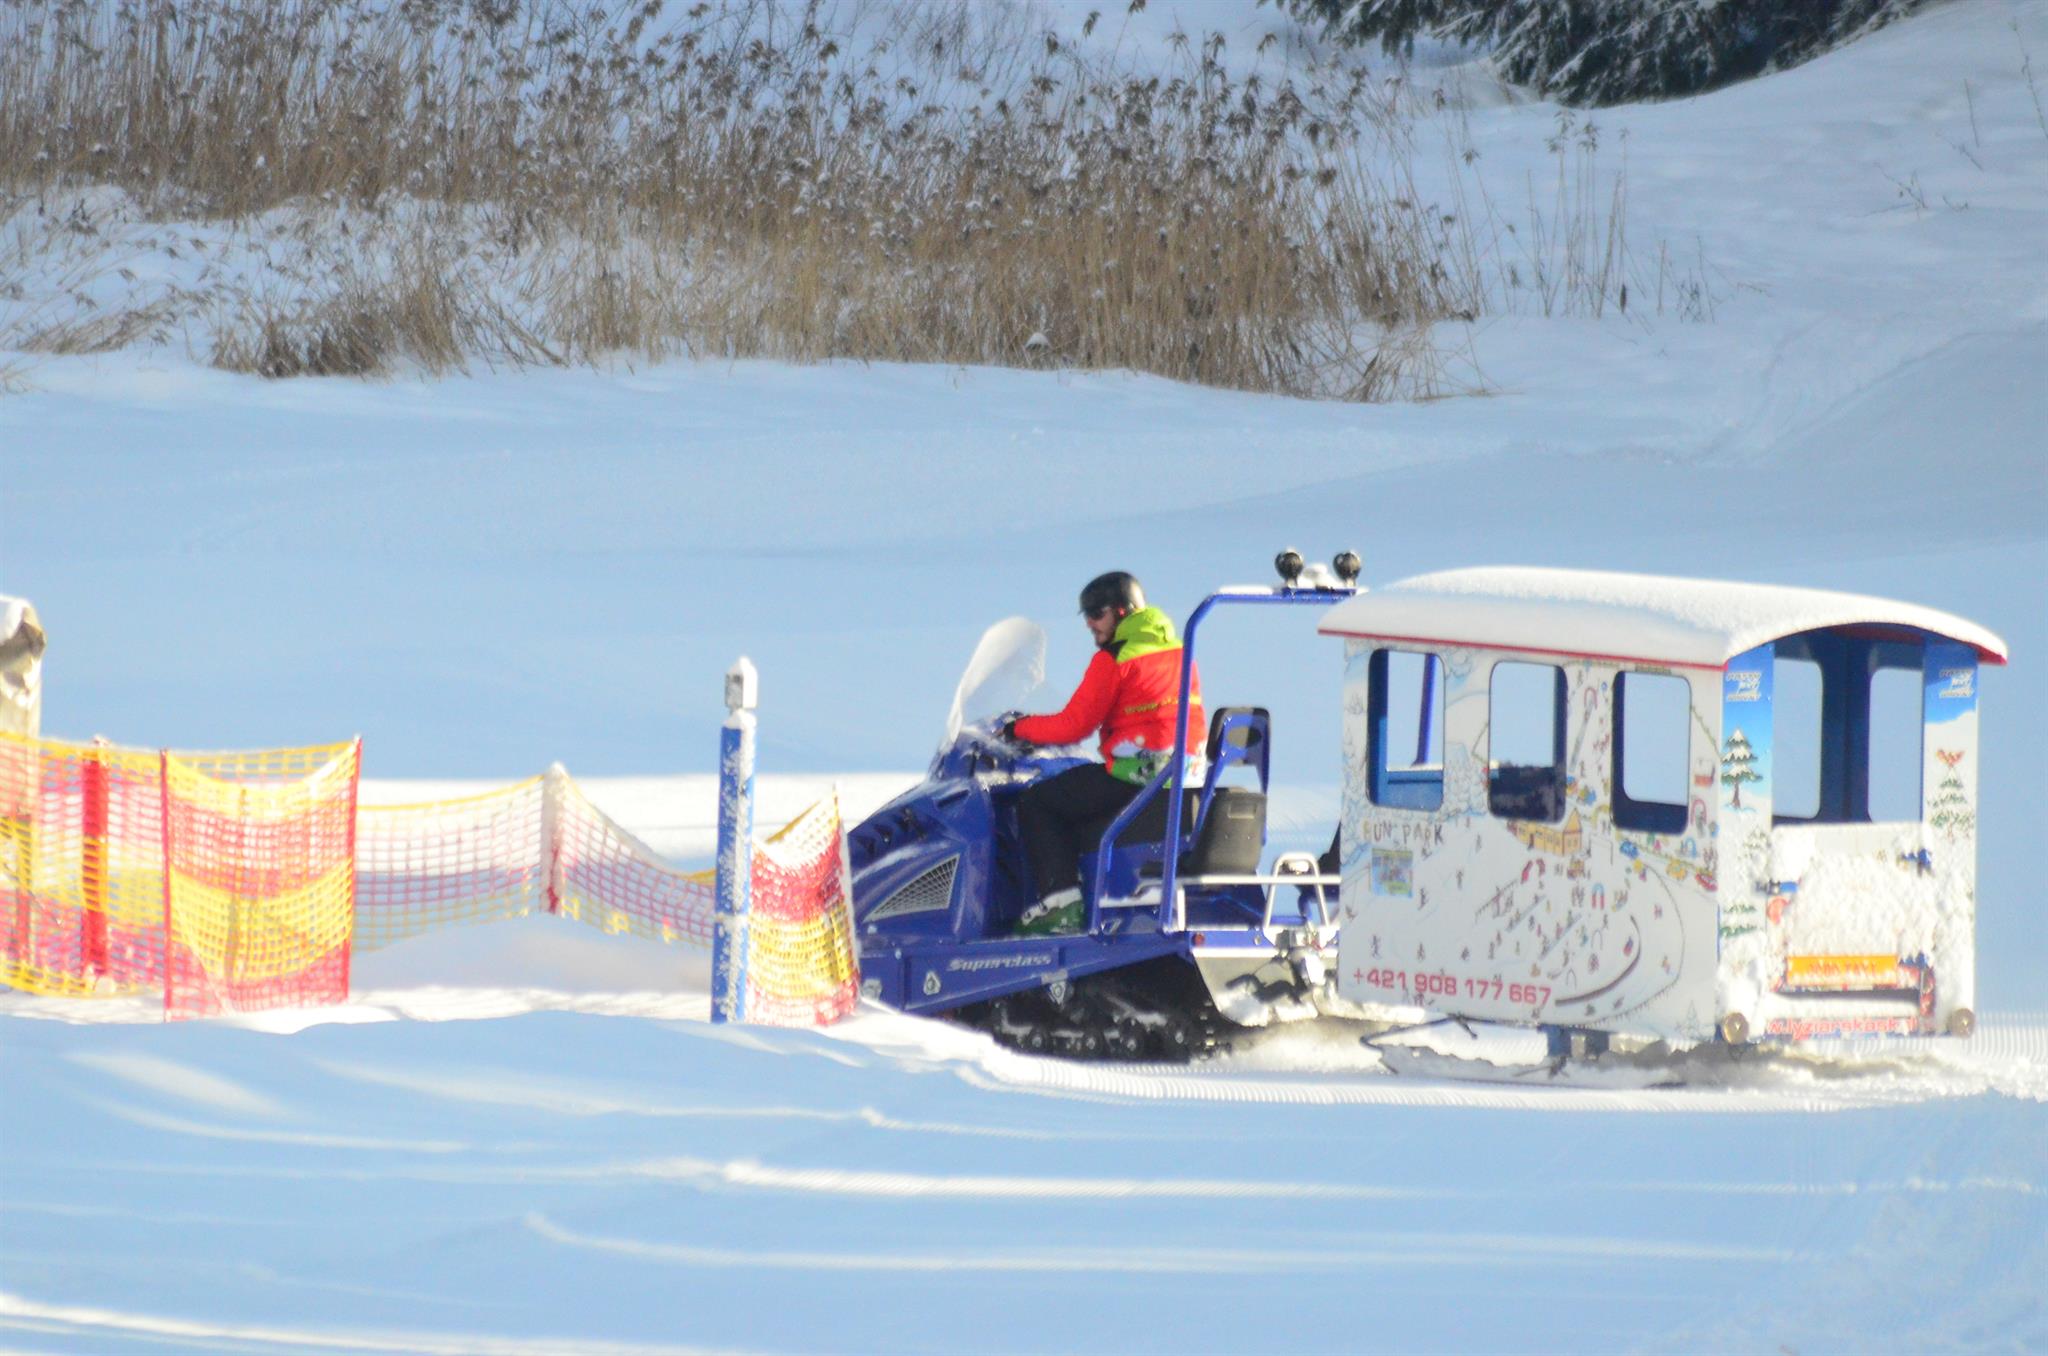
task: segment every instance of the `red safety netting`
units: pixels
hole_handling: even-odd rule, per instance
[[[243,753],[175,754],[0,735],[0,983],[29,992],[75,997],[161,991],[167,1016],[337,1001],[346,998],[353,885],[353,827],[359,744]]]
[[[812,806],[771,839],[755,847],[746,953],[744,1013],[746,1021],[771,1025],[802,1026],[830,1024],[849,1013],[858,1002],[860,983],[858,956],[851,925],[851,905],[843,826],[835,795]]]
[[[181,1017],[345,1002],[354,915],[354,848],[360,741],[343,745],[246,753],[165,754],[163,802],[168,931],[164,987],[166,1016]]]
[[[65,996],[113,995],[159,988],[164,978],[165,914],[162,832],[162,755],[95,744],[71,744],[0,733],[0,983],[29,992]]]
[[[552,911],[581,920],[608,933],[626,933],[666,943],[684,942],[706,948],[711,944],[715,895],[712,872],[682,872],[665,864],[657,854],[593,805],[565,773],[560,776],[553,827],[555,868],[549,884]]]
[[[537,778],[477,796],[426,803],[363,806],[358,813],[355,948],[364,952],[450,926],[520,917],[544,907],[549,864],[545,779]]]
[[[575,919],[606,932],[709,948],[713,936],[714,873],[679,871],[595,806],[559,766],[542,777],[482,795],[438,802],[363,807],[358,815],[355,946],[363,952],[441,929],[548,912]],[[843,836],[836,800],[825,800],[799,817],[755,852],[746,1011],[750,1021],[805,1025],[829,1022],[851,1010],[859,995],[857,956],[852,941]]]
[[[72,996],[161,991],[170,1017],[336,1002],[347,998],[350,954],[457,925],[552,911],[613,934],[710,947],[715,904],[714,873],[679,871],[597,808],[561,769],[505,789],[460,800],[357,808],[361,744],[248,753],[168,754],[46,741],[0,735],[0,983],[32,992]],[[749,1021],[822,1025],[852,1010],[859,988],[843,830],[835,798],[807,810],[754,852],[745,1009]]]
[[[358,845],[356,947],[366,951],[450,926],[497,921],[545,911],[576,919],[608,933],[634,935],[666,943],[710,944],[713,892],[708,874],[679,871],[593,805],[560,768],[515,786],[469,798],[427,803],[362,807]]]

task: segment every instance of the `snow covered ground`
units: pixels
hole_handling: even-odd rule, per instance
[[[142,1007],[0,996],[0,1347],[56,1351],[1693,1350],[2048,1350],[2048,924],[2039,906],[2048,702],[2048,128],[2022,62],[2048,63],[2048,3],[1949,3],[1801,69],[1701,99],[1597,113],[1604,147],[1627,146],[1630,240],[1696,248],[1715,282],[1712,321],[1494,319],[1468,336],[1486,394],[1397,407],[1314,404],[1183,387],[1132,374],[750,364],[271,384],[202,369],[174,350],[35,361],[26,393],[0,397],[0,591],[34,599],[50,631],[45,731],[187,747],[304,743],[364,734],[370,796],[399,800],[566,763],[624,823],[681,861],[707,858],[720,674],[743,651],[762,667],[763,820],[776,822],[835,780],[856,812],[911,780],[937,739],[954,679],[985,623],[1017,612],[1047,621],[1055,685],[1086,659],[1070,596],[1099,569],[1132,568],[1181,616],[1214,584],[1262,580],[1275,549],[1360,550],[1371,582],[1480,562],[1586,566],[1849,588],[1952,609],[2005,635],[2014,664],[1985,674],[1979,933],[1982,1033],[1967,1045],[1856,1052],[1845,1069],[1792,1060],[1705,1069],[1683,1090],[1478,1086],[1387,1074],[1349,1039],[1290,1033],[1193,1072],[1045,1064],[935,1025],[869,1012],[827,1034],[728,1031],[703,1024],[702,960],[543,921],[413,942],[361,960],[354,1002],[328,1012],[161,1026]],[[1206,627],[1209,697],[1273,706],[1288,833],[1314,841],[1334,814],[1338,656],[1297,617]],[[1468,115],[1497,196],[1552,170],[1553,107],[1510,103]],[[1154,3],[1140,21],[1196,26],[1252,9]]]

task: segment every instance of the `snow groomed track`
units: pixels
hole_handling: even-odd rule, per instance
[[[1558,1077],[1524,1071],[1542,1059],[1542,1038],[1535,1032],[1440,1029],[1413,1045],[1471,1062],[1470,1070],[1418,1075],[1393,1072],[1377,1054],[1358,1045],[1358,1028],[1346,1026],[1285,1029],[1240,1040],[1234,1052],[1188,1066],[1076,1061],[1023,1054],[960,1032],[957,1040],[902,1028],[915,1020],[870,1011],[841,1030],[842,1036],[911,1062],[934,1061],[977,1087],[1072,1097],[1213,1103],[1467,1107],[1583,1112],[1728,1113],[1829,1112],[1982,1095],[2048,1102],[2048,1013],[1990,1014],[1971,1040],[1830,1041],[1791,1051],[1759,1049],[1737,1060],[1710,1048],[1659,1060],[1610,1057],[1604,1068],[1635,1082],[1645,1073],[1679,1087],[1602,1086],[1602,1065],[1575,1065]]]

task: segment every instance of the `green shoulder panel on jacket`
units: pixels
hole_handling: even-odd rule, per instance
[[[1117,662],[1122,663],[1180,646],[1180,640],[1171,618],[1159,608],[1149,606],[1132,613],[1121,620],[1114,634]]]

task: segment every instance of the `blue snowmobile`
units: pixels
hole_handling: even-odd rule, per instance
[[[1175,759],[1113,820],[1081,863],[1086,923],[1073,935],[1018,937],[1021,912],[1038,895],[1017,832],[1017,797],[1025,786],[1087,760],[1082,751],[1016,745],[1002,738],[997,710],[1042,673],[1043,632],[1020,618],[989,629],[961,681],[944,741],[924,781],[880,809],[849,833],[854,911],[866,994],[911,1013],[949,1016],[1025,1050],[1122,1059],[1191,1059],[1219,1045],[1228,1029],[1341,1010],[1328,977],[1336,956],[1338,876],[1332,854],[1283,853],[1263,872],[1272,721],[1264,707],[1222,707],[1212,712],[1204,759]],[[1178,748],[1187,748],[1189,684],[1201,621],[1216,605],[1328,606],[1357,591],[1358,558],[1346,551],[1329,567],[1309,566],[1290,550],[1276,560],[1281,586],[1224,589],[1205,598],[1185,624]]]

